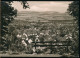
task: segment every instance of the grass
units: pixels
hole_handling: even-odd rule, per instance
[[[61,57],[63,55],[53,54],[16,54],[18,55],[14,54],[11,55],[7,54],[0,54],[1,57]]]
[[[34,53],[36,54],[0,54],[0,57],[72,57],[79,58],[79,56],[69,55],[65,55],[53,54],[38,54]]]

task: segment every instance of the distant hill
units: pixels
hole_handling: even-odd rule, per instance
[[[73,20],[74,18],[68,14],[66,13],[60,13],[52,11],[40,12],[28,11],[20,11],[22,12],[18,12],[17,17],[14,19],[19,20],[24,20],[32,22],[33,21],[45,21],[46,22],[52,20],[50,21],[55,20]]]

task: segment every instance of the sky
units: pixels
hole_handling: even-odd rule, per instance
[[[73,1],[27,1],[29,5],[30,9],[29,8],[25,9],[23,9],[23,7],[20,2],[14,1],[14,4],[13,2],[12,6],[19,11],[36,11],[40,12],[49,11],[54,11],[58,12],[63,13],[67,11],[69,4]]]

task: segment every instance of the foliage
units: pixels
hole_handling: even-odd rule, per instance
[[[2,1],[1,4],[1,37],[4,37],[7,33],[8,35],[8,27],[7,29],[8,24],[12,22],[14,19],[14,17],[18,16],[17,15],[17,9],[13,9],[15,8],[11,6],[13,4],[10,4],[14,2],[12,1]],[[25,8],[29,8],[29,6],[27,7],[26,3],[29,4],[25,1],[26,2],[22,1],[18,1],[22,3],[24,9]],[[3,44],[7,44],[5,43],[6,39],[5,40],[1,38],[1,42],[0,42],[2,45],[3,47]],[[2,49],[3,49],[3,48],[2,47]]]
[[[70,5],[69,3],[69,7],[68,10],[69,14],[73,16],[74,18],[75,16],[76,21],[75,19],[76,24],[76,26],[75,24],[73,31],[74,29],[73,34],[73,38],[74,42],[73,40],[72,44],[75,55],[76,54],[80,53],[78,52],[79,50],[79,25],[78,27],[79,19],[79,1],[73,1]]]
[[[62,38],[64,38],[65,39],[70,36],[65,37],[65,35],[69,35],[70,32],[71,36],[73,31],[74,32],[75,30],[72,30],[74,26],[69,24],[68,25],[65,25],[65,24],[61,24],[61,26],[58,28],[56,24],[52,23],[52,27],[50,23],[43,23],[41,22],[42,24],[39,25],[38,28],[34,26],[37,25],[36,22],[34,22],[34,25],[30,22],[30,23],[26,23],[24,24],[24,22],[21,22],[21,24],[24,24],[24,26],[23,27],[25,26],[25,27],[27,27],[28,24],[30,28],[29,29],[26,29],[26,28],[23,29],[20,29],[20,33],[23,35],[23,33],[25,33],[28,34],[28,38],[33,40],[33,41],[35,41],[36,35],[35,35],[37,33],[36,31],[38,30],[39,41],[40,40],[40,42],[42,42],[43,41],[44,42],[44,41],[51,41],[51,40],[54,41],[55,39],[57,40],[58,39],[58,41],[64,40]],[[18,23],[20,23],[19,21],[18,22],[17,21],[14,21],[12,24],[14,25],[15,28],[17,28],[19,25],[17,25]],[[56,34],[57,30],[60,30],[58,31],[59,33],[58,34],[61,35],[62,33],[65,34],[64,37],[61,36],[59,36]],[[40,31],[44,25],[45,26],[47,30],[42,30],[42,31]],[[47,31],[50,30],[50,32],[47,32],[49,35],[46,35],[46,33],[45,32]],[[17,24],[14,23],[14,22],[17,22]],[[37,51],[37,52],[40,52],[40,50]],[[17,31],[13,33],[16,33]],[[41,43],[41,44],[44,44],[44,43]],[[56,49],[56,50],[59,50],[59,49]],[[33,32],[35,31],[36,33]],[[69,33],[66,32],[68,31]],[[33,36],[32,33],[34,34]],[[35,30],[35,28],[37,29]],[[50,40],[49,38],[51,38]],[[56,28],[55,28],[56,25]],[[19,27],[22,28],[22,27]],[[24,32],[25,29],[25,32]],[[40,34],[43,33],[43,34]],[[46,25],[46,24],[48,24]],[[40,26],[40,25],[42,25]],[[34,28],[32,29],[32,28]],[[70,29],[68,30],[68,29]],[[34,30],[32,31],[32,30]],[[52,31],[54,31],[52,32]],[[64,31],[66,31],[64,32]],[[58,37],[56,38],[56,37]],[[39,22],[40,23],[40,22]],[[26,25],[25,24],[26,24]],[[9,26],[10,27],[10,26]],[[16,29],[17,30],[17,29]],[[22,31],[23,30],[23,31]],[[28,30],[28,31],[27,30]],[[22,32],[21,32],[22,31]],[[31,31],[31,32],[30,31]],[[30,34],[31,34],[31,35]],[[72,39],[73,40],[73,39]],[[19,41],[20,42],[20,41]],[[25,51],[25,50],[24,50]],[[59,51],[60,52],[60,51]],[[57,52],[56,53],[57,53]]]
[[[74,1],[70,4],[69,3],[69,7],[68,10],[69,14],[76,18],[77,21],[79,18],[79,1]]]
[[[3,29],[7,31],[8,31],[8,29],[5,27],[4,29],[3,26],[7,26],[9,27],[9,31],[11,33],[13,33],[9,36],[10,35],[6,36],[3,34],[1,35],[6,37],[5,40],[6,41],[9,43],[8,45],[13,43],[11,41],[15,40],[14,41],[14,42],[18,42],[21,43],[21,41],[12,39],[14,38],[17,39],[16,36],[17,34],[18,36],[18,29],[22,36],[24,32],[25,29],[26,30],[28,30],[27,33],[30,32],[32,33],[30,34],[34,33],[32,34],[36,34],[32,31],[37,31],[33,29],[36,28],[38,31],[38,33],[40,41],[46,41],[44,40],[48,41],[52,39],[55,40],[53,39],[59,39],[59,41],[62,40],[63,37],[65,39],[66,38],[65,35],[67,35],[70,33],[72,36],[71,40],[72,39],[73,40],[72,45],[72,47],[71,45],[73,52],[74,50],[76,54],[77,52],[75,51],[79,49],[77,49],[78,47],[78,45],[74,43],[77,43],[78,42],[77,38],[78,40],[78,29],[75,24],[75,27],[73,24],[73,26],[69,24],[68,25],[62,24],[64,26],[61,27],[60,25],[58,28],[58,25],[53,23],[50,25],[51,21],[50,23],[43,23],[39,22],[35,24],[34,25],[34,26],[30,24],[32,23],[25,23],[21,21],[21,22],[21,25],[17,25],[19,23],[20,23],[19,21],[15,21],[15,23],[12,23],[14,25],[8,26],[8,24],[12,22],[10,21],[14,20],[14,16],[15,17],[17,13],[14,8],[14,7],[11,6],[11,2],[7,3],[6,2],[2,2],[2,5],[5,6],[1,8],[2,10],[2,17],[1,15],[2,23],[2,31]],[[18,48],[16,47],[21,48],[16,50],[25,50],[25,47],[22,47],[25,45],[20,45],[19,47],[17,43],[15,45],[17,46],[13,46],[14,45],[10,46],[13,48],[14,47],[14,49]],[[30,36],[27,37],[31,39],[34,41],[35,41],[35,35],[30,35]],[[27,47],[31,49],[28,50],[29,53],[29,50],[31,54],[32,52],[31,48],[32,50],[32,48],[31,47]],[[37,53],[42,52],[41,50],[38,50],[36,51]],[[55,30],[59,30],[60,33],[57,34],[57,31]],[[43,33],[41,37],[40,38],[40,33]],[[19,28],[21,28],[24,27],[24,29],[23,31],[22,29]],[[50,32],[49,33],[46,31],[50,30]],[[6,35],[8,32],[4,32]],[[45,33],[48,33],[48,35],[45,35]],[[22,3],[25,3],[21,5],[23,5],[26,3],[24,2]],[[7,41],[7,36],[9,40]],[[23,23],[25,25],[22,26]],[[57,36],[59,35],[63,35],[61,36]],[[6,10],[7,11],[4,10],[5,8]],[[67,33],[68,30],[69,33]],[[25,26],[28,25],[30,26]],[[3,43],[6,44],[8,43]],[[25,8],[24,6],[23,8]],[[10,13],[9,11],[10,9]],[[66,36],[68,37],[70,36]],[[50,37],[51,39],[49,39]],[[4,47],[3,45],[2,47]],[[5,47],[4,49],[6,49]]]

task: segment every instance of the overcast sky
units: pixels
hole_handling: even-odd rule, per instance
[[[26,8],[28,9],[23,9],[23,5],[22,7],[21,3],[17,2],[15,2],[11,5],[13,6],[19,11],[54,11],[63,13],[66,12],[69,5],[72,1],[28,1],[28,2],[30,9]]]

